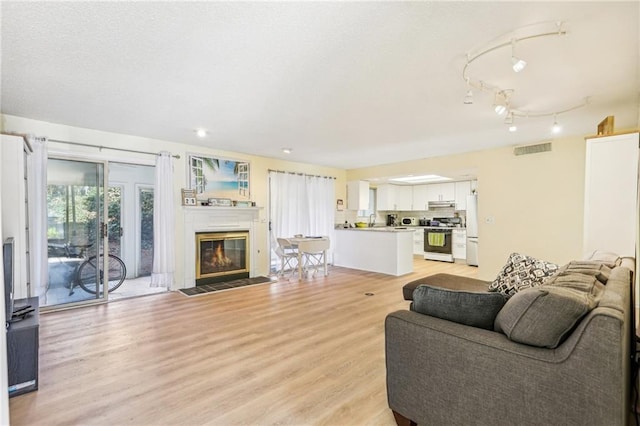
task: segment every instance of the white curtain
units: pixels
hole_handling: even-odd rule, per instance
[[[47,222],[47,150],[45,145],[46,139],[42,138],[29,137],[29,141],[34,152],[27,156],[27,176],[29,235],[29,249],[30,257],[29,262],[30,268],[31,296],[41,297],[41,303],[45,303],[42,299],[46,293],[48,284]]]
[[[154,207],[154,247],[153,266],[151,278],[151,287],[166,287],[170,289],[174,282],[175,264],[175,232],[173,185],[173,177],[172,158],[170,153],[163,151],[157,157],[155,172]]]
[[[276,237],[290,237],[297,234],[316,236],[327,236],[334,242],[335,202],[335,179],[320,177],[278,172],[270,172],[270,217],[272,234]],[[328,251],[327,261],[332,261],[332,250]]]

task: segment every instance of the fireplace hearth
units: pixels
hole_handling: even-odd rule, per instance
[[[249,232],[238,231],[236,232],[204,232],[196,233],[196,285],[201,285],[249,277]]]

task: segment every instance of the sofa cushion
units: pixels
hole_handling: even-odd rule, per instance
[[[420,285],[428,285],[453,290],[476,291],[480,292],[487,291],[490,282],[462,276],[444,273],[440,273],[425,277],[409,282],[403,286],[403,296],[405,300],[413,300],[413,291]]]
[[[509,257],[507,262],[493,282],[489,285],[489,291],[499,292],[503,294],[507,297],[511,297],[520,290],[541,285],[545,279],[556,273],[558,269],[558,265],[553,263],[541,260],[528,256],[517,253],[512,253]]]
[[[507,335],[510,340],[534,346],[552,348],[556,348],[573,329],[580,319],[596,306],[605,286],[594,277],[581,274],[572,274],[558,277],[549,284],[520,291],[511,297],[496,317],[494,329]]]
[[[560,267],[557,274],[548,279],[545,284],[550,280],[553,280],[555,276],[563,276],[577,273],[594,277],[603,284],[606,284],[611,274],[611,268],[601,262],[593,261],[572,261],[567,264]]]
[[[453,290],[425,285],[419,285],[414,292],[411,310],[427,315],[471,326],[488,329],[493,329],[494,322],[497,314],[505,304],[505,297],[499,293],[484,291],[476,292]]]
[[[619,265],[621,260],[620,256],[616,253],[600,250],[596,250],[588,256],[587,256],[585,260],[590,261],[598,262],[604,264],[609,267],[612,268]]]

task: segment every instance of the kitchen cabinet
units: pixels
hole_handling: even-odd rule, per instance
[[[413,186],[412,201],[412,209],[416,211],[424,211],[428,210],[428,187],[431,185],[417,185]]]
[[[351,181],[347,183],[347,210],[367,210],[369,207],[369,183],[365,181]]]
[[[416,255],[423,255],[424,253],[424,230],[425,229],[421,228],[414,231],[413,248],[413,254]]]
[[[623,256],[635,256],[636,238],[638,232],[636,206],[638,183],[639,132],[620,135],[590,138],[586,140],[586,149],[583,244],[583,255],[589,255],[595,250],[607,250]]]
[[[452,229],[452,254],[454,259],[466,260],[466,229]]]
[[[455,182],[455,200],[456,210],[466,210],[466,197],[471,195],[471,181],[462,181],[458,182]]]
[[[428,185],[427,192],[427,201],[453,201],[455,198],[455,183],[441,183],[437,184],[432,184]]]
[[[412,209],[412,186],[405,186],[386,184],[377,187],[377,202],[376,206],[377,210],[397,211],[401,210],[408,211]]]
[[[408,211],[412,210],[413,198],[413,188],[410,186],[396,186],[395,190],[396,192],[396,210]]]

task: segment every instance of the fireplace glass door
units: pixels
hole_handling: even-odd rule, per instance
[[[221,232],[213,233],[200,233],[196,234],[196,248],[197,252],[196,261],[196,282],[199,284],[198,280],[209,279],[215,279],[220,277],[248,275],[249,271],[249,259],[248,232],[235,232],[231,233]]]

